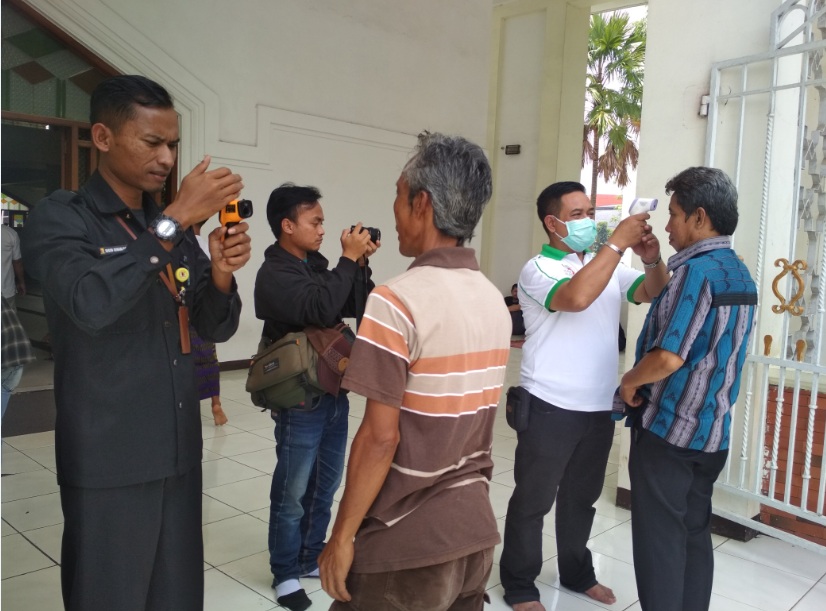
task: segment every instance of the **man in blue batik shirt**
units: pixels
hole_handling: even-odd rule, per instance
[[[668,240],[677,252],[667,263],[673,277],[652,304],[637,344],[635,367],[623,376],[614,410],[622,410],[623,402],[631,407],[634,431],[629,461],[631,486],[633,547],[637,586],[643,611],[708,611],[713,580],[713,551],[710,531],[712,486],[727,461],[731,409],[738,396],[742,371],[753,326],[758,293],[748,270],[731,248],[731,238],[738,221],[736,188],[721,170],[698,167],[681,172],[666,184],[666,192],[672,195],[669,207]]]

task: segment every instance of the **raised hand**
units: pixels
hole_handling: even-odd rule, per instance
[[[376,247],[372,244],[369,232],[366,231],[362,232],[363,223],[358,223],[352,231],[346,229],[342,232],[341,239],[341,243],[343,251],[342,256],[350,259],[356,262],[366,254],[374,252]]]
[[[243,222],[231,227],[218,227],[209,234],[209,246],[212,263],[213,273],[218,272],[225,274],[231,274],[243,267],[251,257],[251,239],[247,233],[249,227],[248,223]],[[220,240],[225,237],[224,242]]]
[[[174,218],[186,229],[193,224],[204,220],[216,214],[231,201],[238,199],[244,186],[240,175],[232,173],[229,169],[225,167],[207,171],[211,160],[210,156],[206,156],[183,180],[174,202],[166,208],[165,214]]]
[[[652,264],[657,260],[660,255],[660,244],[658,239],[653,233],[650,226],[637,245],[633,247],[633,252],[640,257],[644,264]]]
[[[646,232],[650,233],[651,228],[646,222],[651,216],[647,213],[635,214],[621,221],[610,237],[608,241],[623,250],[635,247],[639,244]]]

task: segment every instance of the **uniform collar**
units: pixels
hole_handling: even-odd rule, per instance
[[[672,272],[692,258],[701,254],[715,250],[722,249],[731,249],[731,236],[716,236],[714,237],[701,240],[671,256],[668,261],[667,268],[669,272]]]
[[[437,248],[427,251],[416,258],[408,269],[423,266],[428,266],[452,269],[469,269],[475,271],[479,271],[479,267],[474,250],[470,248],[455,246],[453,247],[447,247]]]
[[[572,255],[576,255],[578,253],[567,253],[553,247],[548,244],[544,244],[541,251],[541,256],[553,259],[558,261],[563,259],[568,256]],[[584,252],[585,254],[589,254],[592,252],[586,249]]]
[[[84,185],[83,188],[91,197],[92,202],[99,212],[103,214],[116,214],[130,209],[128,207],[97,170],[96,170]],[[150,213],[147,216],[147,223],[151,222],[159,209],[152,196],[145,192],[142,196],[143,209]]]

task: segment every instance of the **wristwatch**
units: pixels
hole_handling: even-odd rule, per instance
[[[657,267],[662,260],[662,258],[661,253],[660,253],[655,261],[649,264],[644,262],[646,261],[642,261],[644,265],[644,268],[648,269],[652,269]]]
[[[152,222],[150,226],[153,230],[156,237],[163,241],[171,242],[176,247],[182,240],[184,236],[184,231],[178,221],[171,217],[161,214]]]

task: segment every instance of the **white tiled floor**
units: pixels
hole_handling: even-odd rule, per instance
[[[214,428],[208,403],[202,406],[204,438],[204,476],[205,610],[264,611],[277,608],[268,565],[267,534],[269,480],[275,464],[273,428],[268,415],[251,406],[243,387],[245,372],[222,374],[223,405],[230,424]],[[63,521],[54,471],[54,436],[52,432],[4,439],[2,466],[2,611],[49,611],[62,609],[60,590],[59,559]],[[826,607],[826,558],[764,536],[745,544],[715,536],[715,580],[711,611],[824,611]],[[598,577],[615,591],[618,601],[608,609],[639,611],[631,550],[630,512],[615,506],[619,445],[616,437],[590,540]],[[553,513],[546,518],[543,537],[545,563],[537,582],[547,611],[597,611],[600,606],[583,596],[564,589],[558,583]],[[490,497],[501,532],[512,488],[516,435],[507,426],[501,409],[494,430],[495,468]],[[496,564],[490,579],[491,611],[507,610]],[[331,601],[315,579],[303,582],[317,610],[327,609]],[[355,434],[364,412],[364,398],[351,395],[350,439]],[[512,350],[506,385],[516,384],[521,350]],[[501,553],[501,544],[494,555],[497,563]],[[335,516],[341,490],[332,509]]]

